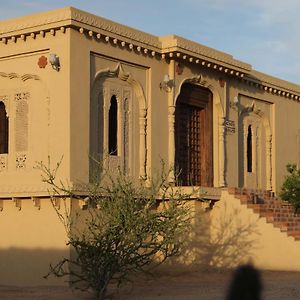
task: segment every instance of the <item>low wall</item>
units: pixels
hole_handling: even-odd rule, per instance
[[[190,233],[184,238],[189,245],[180,257],[171,259],[160,269],[169,272],[217,268],[233,268],[241,264],[250,262],[260,269],[273,270],[300,271],[300,241],[295,241],[293,237],[289,237],[271,224],[266,222],[266,218],[261,218],[224,189],[219,200],[210,211],[209,204],[194,200],[188,202],[193,216]],[[47,280],[42,277],[49,271],[49,265],[54,264],[64,257],[70,257],[70,248],[66,246],[67,238],[65,229],[58,217],[50,198],[36,199],[13,199],[2,200],[0,207],[0,285],[65,285],[68,278],[60,279],[51,276]],[[70,210],[70,200],[56,204],[61,206],[59,212],[63,214],[66,208]],[[74,211],[81,210],[78,201],[72,201]]]
[[[48,273],[50,264],[56,264],[62,257],[69,257],[69,247],[66,246],[67,239],[66,232],[63,225],[59,219],[55,210],[49,198],[37,199],[26,198],[28,199],[7,199],[1,200],[0,223],[0,285],[65,285],[67,284],[64,279],[58,279],[52,276],[47,279],[42,278]],[[70,202],[68,200],[65,205],[70,206]],[[64,203],[57,203],[58,207]]]

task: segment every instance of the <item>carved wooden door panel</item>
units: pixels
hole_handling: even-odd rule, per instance
[[[175,157],[177,171],[179,171],[179,184],[186,186],[194,185],[201,186],[213,186],[213,170],[212,147],[212,96],[209,90],[188,84],[182,87],[181,93],[177,101],[175,118],[176,122],[175,133],[176,141],[175,148],[176,146]]]

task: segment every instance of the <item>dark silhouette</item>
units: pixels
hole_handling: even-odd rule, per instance
[[[247,265],[243,265],[237,268],[233,276],[233,278],[227,294],[226,300],[261,300],[261,296],[262,286],[261,277],[259,271],[255,269],[252,265],[248,264]]]

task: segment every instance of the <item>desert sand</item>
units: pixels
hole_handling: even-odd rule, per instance
[[[190,272],[178,274],[155,274],[154,277],[142,277],[136,278],[132,284],[124,285],[117,293],[115,288],[111,287],[109,293],[110,299],[121,300],[148,300],[152,299],[167,300],[197,300],[221,300],[225,299],[226,292],[231,281],[232,275],[230,271],[210,271],[202,272]],[[66,300],[91,300],[95,298],[91,294],[73,290],[66,287],[22,287],[0,286],[0,299],[7,300]],[[294,272],[283,272],[265,271],[261,273],[263,286],[262,300],[279,300],[300,299],[300,273]]]

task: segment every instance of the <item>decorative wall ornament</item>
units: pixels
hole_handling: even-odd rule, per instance
[[[177,75],[181,75],[183,73],[183,69],[184,69],[183,65],[182,65],[179,63],[177,63],[175,67],[175,71]]]
[[[29,111],[28,102],[30,96],[30,92],[19,92],[14,95],[15,105],[16,109],[15,114],[15,148],[17,152],[22,152],[27,151],[28,147],[28,126],[29,128],[28,119],[28,115]]]
[[[21,170],[26,168],[26,163],[27,155],[23,153],[23,154],[18,153],[17,155],[16,153],[16,168],[17,170]]]
[[[30,95],[30,93],[28,92],[18,92],[20,93],[16,93],[14,98],[16,102],[17,101],[27,101],[29,99]]]
[[[48,63],[48,61],[47,56],[46,58],[43,54],[40,58],[39,56],[38,63],[37,63],[39,67],[40,68],[45,68]]]
[[[163,80],[161,81],[159,86],[161,90],[163,90],[168,93],[170,93],[172,90],[174,86],[174,79],[171,79],[169,75],[170,74],[165,74]]]
[[[116,96],[117,100],[119,100],[121,96],[121,89],[117,87],[112,87],[110,90],[110,94],[111,96],[114,95]]]
[[[188,79],[185,81],[187,82],[201,85],[206,86],[207,82],[208,81],[203,80],[203,76],[201,74],[196,76],[195,76]]]
[[[7,154],[0,154],[0,173],[7,170]]]
[[[255,101],[252,101],[251,105],[243,106],[245,107],[239,106],[241,107],[240,111],[240,115],[247,113],[251,113],[252,112],[257,115],[261,117],[263,117],[264,114],[260,107],[259,107]]]
[[[235,125],[235,121],[227,119],[225,119],[225,125],[224,123],[226,130],[227,133],[231,133],[231,134],[235,133],[236,129],[235,131],[236,126]]]
[[[123,149],[124,163],[123,161],[124,166],[123,167],[125,174],[129,174],[130,171],[129,168],[130,150],[129,152],[130,146],[129,148],[130,138],[132,138],[129,133],[130,131],[130,122],[131,118],[130,117],[130,113],[131,113],[129,108],[131,100],[131,91],[129,90],[125,90],[123,94],[123,99],[124,97],[123,104]]]
[[[20,79],[25,82],[26,81],[30,79],[35,80],[40,80],[40,77],[36,75],[31,74],[27,74],[21,75],[14,73],[8,73],[0,72],[0,77],[2,77],[12,79]]]

